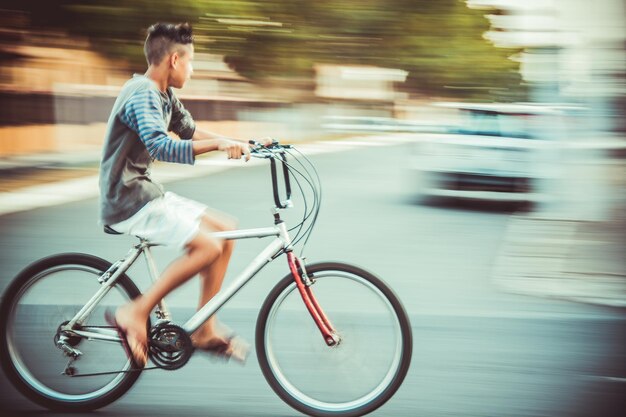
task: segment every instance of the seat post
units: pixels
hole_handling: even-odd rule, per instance
[[[147,240],[140,238],[141,243],[144,247],[143,253],[146,261],[151,279],[154,284],[159,277],[159,272],[151,252],[150,247],[155,245],[151,245]],[[171,314],[167,307],[164,299],[161,299],[158,303],[155,309],[155,313],[158,319],[171,321]]]

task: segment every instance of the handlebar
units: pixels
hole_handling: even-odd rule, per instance
[[[291,145],[280,145],[278,141],[274,140],[271,145],[265,146],[251,139],[249,143],[254,146],[251,149],[251,156],[254,157],[268,159],[270,160],[270,164],[273,192],[273,198],[277,209],[284,209],[292,206],[290,199],[291,197],[291,191],[289,171],[287,161],[287,157],[285,149],[290,149]],[[280,160],[282,164],[283,177],[286,199],[281,201],[280,196],[277,172],[276,159]]]

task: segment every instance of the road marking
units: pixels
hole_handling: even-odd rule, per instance
[[[591,375],[585,375],[585,377],[592,380],[597,381],[615,382],[622,383],[626,382],[626,377],[613,377],[609,376]]]

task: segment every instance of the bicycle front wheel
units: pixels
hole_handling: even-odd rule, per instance
[[[136,369],[127,357],[121,344],[73,336],[69,337],[69,345],[83,353],[73,364],[77,372],[74,376],[64,374],[69,359],[57,345],[60,327],[72,319],[101,286],[98,279],[112,264],[91,255],[70,253],[51,256],[33,263],[16,277],[5,293],[0,308],[0,358],[6,375],[18,389],[30,399],[47,408],[72,411],[83,411],[99,408],[117,399],[129,389],[138,378],[141,369]],[[86,330],[105,327],[104,313],[107,308],[114,309],[139,295],[139,290],[126,275],[122,275],[77,330]],[[80,377],[84,374],[114,372],[110,374]]]
[[[277,394],[287,403],[301,412],[314,416],[360,416],[375,410],[391,398],[400,386],[408,371],[412,350],[411,328],[407,315],[396,295],[377,277],[357,267],[339,263],[322,263],[307,266],[307,273],[314,282],[311,288],[319,304],[340,337],[339,345],[329,347],[305,307],[292,275],[288,275],[279,282],[267,298],[259,314],[256,332],[256,342],[258,359],[265,378]]]

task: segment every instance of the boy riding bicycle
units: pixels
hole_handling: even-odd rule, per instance
[[[197,128],[191,116],[174,94],[171,87],[182,88],[193,72],[192,65],[194,53],[192,30],[188,24],[157,23],[149,28],[144,48],[148,69],[144,75],[137,74],[124,85],[115,103],[109,119],[100,170],[100,185],[101,195],[100,218],[102,223],[117,232],[139,236],[153,243],[172,246],[185,250],[185,254],[171,263],[154,285],[144,294],[116,311],[112,320],[125,338],[134,360],[141,366],[147,362],[147,334],[145,324],[152,310],[163,297],[196,274],[200,274],[201,286],[199,306],[203,305],[219,291],[233,250],[233,242],[213,238],[209,233],[235,229],[235,222],[231,217],[213,210],[202,204],[163,190],[149,175],[153,159],[176,163],[193,164],[196,155],[214,151],[224,151],[230,159],[250,158],[250,148],[246,142],[222,136]],[[247,354],[247,343],[222,331],[214,316],[192,336],[195,348],[243,362]],[[174,132],[183,140],[176,140],[167,135],[170,130]]]

